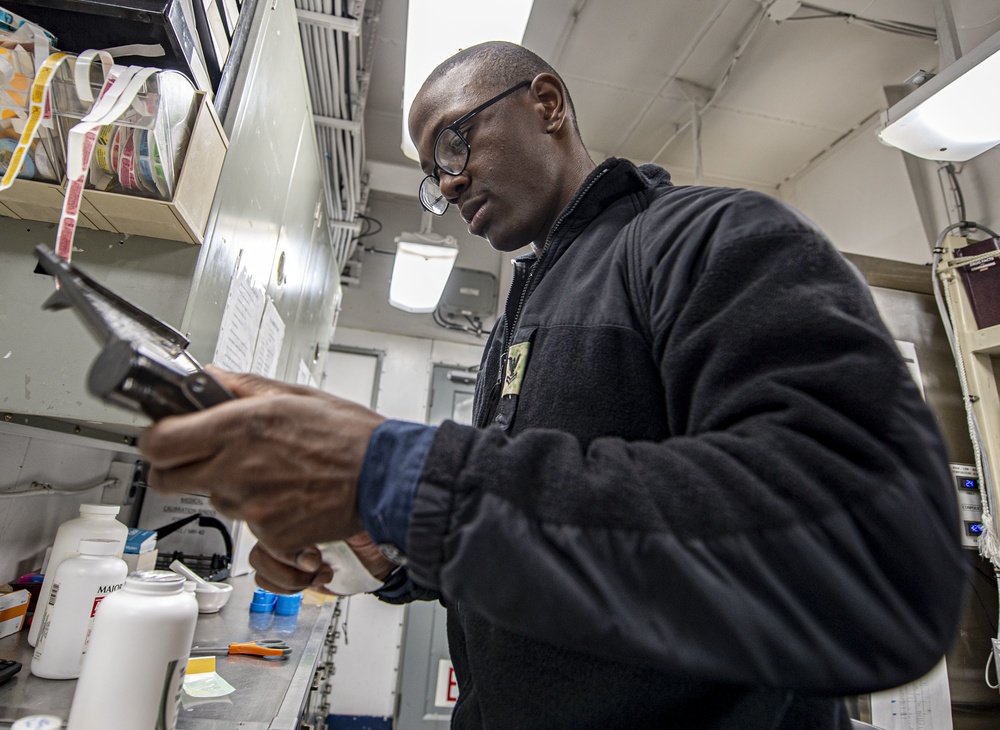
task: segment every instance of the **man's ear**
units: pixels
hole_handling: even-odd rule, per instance
[[[539,120],[543,125],[546,133],[552,134],[560,131],[566,125],[569,113],[566,90],[560,80],[555,75],[548,73],[540,73],[533,79],[530,90],[534,98],[534,103],[539,115]]]

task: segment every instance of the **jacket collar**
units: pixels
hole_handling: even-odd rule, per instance
[[[644,164],[638,167],[628,160],[621,158],[608,158],[591,172],[558,217],[542,250],[542,256],[552,261],[572,240],[610,205],[622,197],[634,194],[640,194],[653,187],[672,185],[669,173],[661,167],[651,164]],[[534,252],[517,257],[516,261],[529,261],[535,258]]]

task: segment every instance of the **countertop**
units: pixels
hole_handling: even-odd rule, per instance
[[[195,646],[220,646],[228,643],[266,639],[282,639],[293,650],[287,660],[277,661],[245,656],[222,656],[217,658],[216,672],[237,690],[225,697],[193,702],[185,696],[177,724],[178,730],[201,730],[238,727],[249,730],[297,730],[334,610],[333,601],[320,605],[302,605],[296,617],[249,613],[249,605],[255,586],[251,575],[228,579],[235,587],[231,600],[217,614],[200,614],[196,625]],[[0,728],[9,728],[14,720],[31,714],[52,714],[67,719],[76,684],[76,680],[45,680],[30,675],[29,667],[33,650],[26,641],[27,630],[0,639],[0,658],[20,661],[24,666],[14,679],[0,686]]]

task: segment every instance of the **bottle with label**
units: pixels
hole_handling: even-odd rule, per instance
[[[84,539],[79,542],[77,549],[79,554],[61,562],[56,571],[32,660],[30,670],[33,675],[49,679],[71,679],[79,677],[82,659],[100,603],[109,595],[123,586],[128,569],[126,563],[116,555],[118,544],[114,539]]]
[[[120,510],[120,506],[108,505],[82,504],[80,508],[80,516],[63,523],[58,529],[36,605],[37,606],[28,635],[28,645],[36,646],[55,573],[62,561],[77,554],[77,547],[81,539],[112,539],[121,543],[115,557],[122,557],[129,528],[115,519]]]
[[[89,730],[108,727],[125,728],[132,730],[175,730],[183,679],[191,649],[198,612],[197,602],[193,594],[184,588],[185,578],[171,571],[137,571],[128,575],[123,589],[109,596],[103,603],[95,621],[89,646],[75,692],[66,730]]]

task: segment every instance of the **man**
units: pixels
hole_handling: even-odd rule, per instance
[[[848,728],[842,696],[902,684],[928,671],[946,650],[956,625],[963,579],[955,507],[944,450],[933,422],[859,278],[812,225],[773,199],[743,190],[673,187],[663,169],[612,159],[596,166],[586,154],[563,81],[545,62],[519,46],[492,42],[463,51],[433,72],[413,104],[409,124],[425,174],[419,199],[435,213],[455,204],[474,232],[502,252],[532,244],[534,252],[519,258],[505,313],[489,338],[477,384],[474,428],[446,422],[437,428],[391,421],[328,395],[248,376],[218,375],[242,398],[202,413],[163,421],[145,432],[140,445],[152,465],[151,484],[166,490],[208,489],[223,512],[247,519],[261,541],[253,557],[261,585],[283,591],[329,580],[312,544],[346,537],[384,586],[378,593],[389,601],[440,597],[448,608],[449,641],[460,688],[454,728]]]

